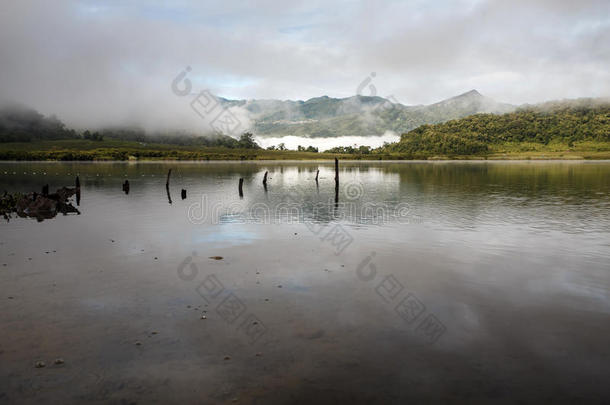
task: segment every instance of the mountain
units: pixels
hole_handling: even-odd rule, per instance
[[[235,100],[219,99],[227,107],[237,107],[245,109],[253,122],[252,132],[261,136],[282,136],[291,135],[307,137],[331,137],[357,135],[362,136],[381,135],[388,131],[403,133],[424,124],[440,123],[478,113],[503,113],[513,111],[515,107],[508,104],[499,103],[482,95],[476,89],[431,105],[406,106],[381,97],[362,96],[358,95],[346,98],[331,98],[327,96],[313,98],[305,101],[255,100]]]
[[[382,97],[358,95],[346,98],[316,97],[305,101],[277,100],[232,100],[218,97],[218,101],[225,107],[239,113],[239,117],[245,118],[242,122],[248,121],[249,127],[242,127],[242,131],[248,131],[260,136],[274,136],[278,137],[290,135],[308,137],[368,136],[381,135],[389,131],[401,134],[425,124],[439,123],[478,113],[501,113],[513,111],[515,106],[499,103],[482,95],[474,89],[466,93],[429,105],[407,106]],[[62,123],[54,117],[45,118],[35,111],[22,106],[0,107],[0,142],[9,142],[19,140],[73,138],[77,136],[73,131],[69,133]],[[192,139],[204,134],[207,138],[214,138],[223,145],[228,142],[227,136],[209,131],[196,134],[188,134],[183,131],[170,131],[166,133],[146,133],[141,128],[120,127],[97,128],[103,136],[140,141],[147,135],[153,136],[158,139],[173,138],[172,143],[203,143]]]

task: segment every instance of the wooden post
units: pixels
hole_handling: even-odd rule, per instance
[[[245,179],[241,178],[239,180],[239,196],[242,197],[243,197],[243,191],[242,186],[243,188],[243,182],[244,180]]]
[[[318,168],[315,179],[316,183],[318,183],[319,170]]]
[[[266,171],[264,175],[263,181],[263,185],[265,185],[265,187],[267,183],[267,179],[268,171]]]
[[[169,186],[170,177],[172,169],[170,168],[168,171],[166,183],[166,187],[170,187]]]
[[[172,204],[171,196],[169,188],[169,185],[170,177],[172,169],[170,168],[168,171],[166,182],[166,191],[168,199],[169,204]]]
[[[338,190],[339,184],[339,169],[338,160],[339,159],[335,158],[335,186]]]
[[[80,188],[80,180],[78,174],[75,179],[76,197],[77,206],[80,206],[81,195]]]
[[[123,183],[122,190],[126,193],[124,194],[128,194],[130,189],[130,185],[128,180],[125,180],[124,185]]]
[[[335,201],[336,205],[338,202],[339,182],[339,171],[338,160],[339,159],[335,158]]]
[[[49,192],[49,185],[47,184],[42,187],[42,195],[44,196],[48,196]]]
[[[186,199],[187,197],[187,191],[184,189],[182,189],[181,192],[181,196],[182,200]]]

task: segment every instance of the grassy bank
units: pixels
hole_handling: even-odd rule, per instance
[[[610,145],[605,143],[587,142],[574,143],[571,147],[566,144],[551,143],[547,145],[536,143],[507,143],[500,145],[495,145],[486,153],[466,155],[450,154],[388,152],[384,153],[354,154],[319,153],[296,151],[285,151],[258,149],[236,149],[219,147],[187,146],[133,142],[116,140],[93,141],[87,140],[58,140],[54,141],[38,141],[19,143],[0,143],[0,160],[61,161],[158,160],[324,160],[333,158],[363,160],[398,160],[421,159],[428,160],[451,159],[520,159],[524,160],[535,159],[610,159]]]

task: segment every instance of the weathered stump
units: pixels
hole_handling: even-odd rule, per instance
[[[337,189],[339,186],[339,169],[338,160],[339,159],[335,158],[335,185]]]
[[[168,199],[169,204],[172,204],[172,202],[169,187],[169,183],[172,169],[170,168],[168,171],[166,182],[166,191]]]
[[[76,176],[75,183],[76,196],[76,200],[77,206],[80,206],[81,195],[80,186],[80,181],[79,176]]]
[[[338,160],[339,159],[335,158],[335,202],[337,205],[339,198],[339,169]]]
[[[170,168],[168,171],[166,182],[166,187],[169,187],[169,183],[172,169]]]

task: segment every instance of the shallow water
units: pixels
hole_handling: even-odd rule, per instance
[[[565,402],[582,401],[607,402],[609,397],[610,353],[610,162],[341,162],[340,190],[335,196],[333,164],[316,162],[170,163],[0,163],[0,191],[38,191],[47,182],[52,190],[81,181],[80,215],[58,216],[49,220],[14,218],[0,225],[0,328],[0,402],[103,402],[302,403],[403,403],[408,400],[432,402]],[[168,168],[173,168],[168,196],[165,185]],[[125,178],[131,183],[129,195],[120,190]],[[238,194],[238,178],[244,178],[243,199]],[[261,185],[264,172],[269,171],[267,190]],[[35,361],[45,361],[45,368],[34,368]],[[181,199],[180,189],[187,189],[187,199]],[[52,364],[59,356],[65,364]]]

